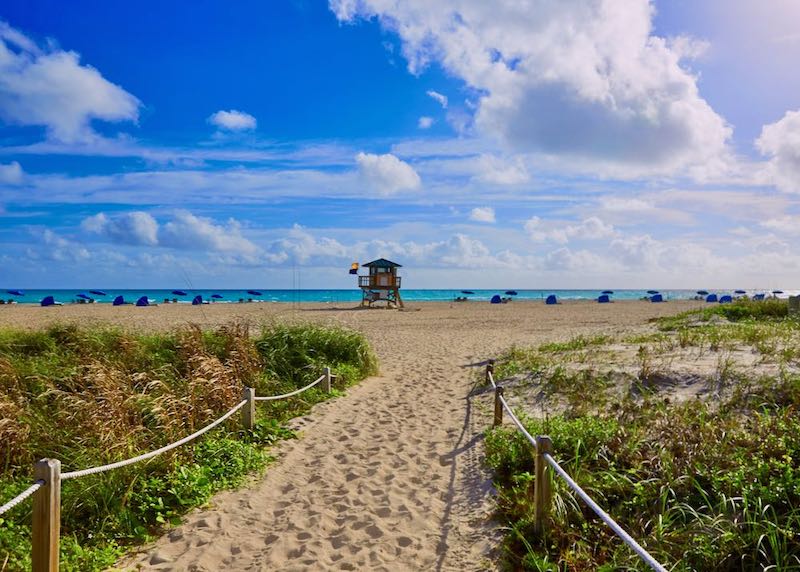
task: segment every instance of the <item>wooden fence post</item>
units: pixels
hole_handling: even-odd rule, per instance
[[[536,436],[537,447],[535,461],[534,490],[534,529],[537,534],[544,534],[552,502],[552,493],[550,472],[547,468],[547,462],[544,457],[544,453],[552,453],[552,442],[549,436]]]
[[[245,387],[243,391],[243,398],[246,402],[242,409],[242,425],[245,430],[253,430],[255,423],[255,388]]]
[[[43,459],[35,464],[34,477],[37,481],[42,479],[45,483],[33,496],[32,535],[32,572],[58,572],[59,568],[60,505],[61,477],[61,464],[59,460],[51,459]]]
[[[494,398],[494,418],[493,427],[497,427],[502,425],[503,419],[503,408],[501,400],[504,392],[503,387],[497,386],[495,389]]]
[[[494,370],[495,359],[489,359],[487,365],[486,364],[485,377],[485,382],[486,384],[490,384],[490,374],[492,374],[493,376]]]
[[[325,377],[323,381],[323,388],[327,393],[331,393],[331,371],[330,367],[324,367],[324,375]]]

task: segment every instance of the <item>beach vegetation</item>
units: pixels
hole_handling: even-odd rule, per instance
[[[142,333],[111,327],[80,327],[66,323],[35,331],[0,330],[0,441],[0,500],[11,498],[31,484],[33,462],[46,457],[62,460],[62,471],[81,469],[125,459],[164,446],[210,423],[241,400],[243,387],[255,387],[257,395],[272,395],[294,390],[317,378],[328,365],[336,376],[333,394],[377,371],[377,360],[362,334],[336,326],[269,324],[253,335],[245,323],[233,323],[209,331],[192,326],[165,333]],[[263,469],[270,460],[268,445],[294,435],[285,422],[308,411],[312,405],[331,396],[316,386],[296,398],[258,403],[255,430],[242,430],[237,416],[195,442],[150,460],[109,472],[63,482],[61,562],[64,570],[100,570],[112,565],[130,547],[148,540],[165,525],[177,523],[184,513],[207,502],[216,491],[239,485],[247,476]],[[0,516],[0,569],[21,570],[30,568],[30,501]]]
[[[631,346],[633,370],[627,391],[613,386],[607,368],[593,367],[569,374],[568,355],[561,355],[559,367],[542,367],[542,349],[514,348],[497,360],[496,380],[528,378],[549,397],[551,408],[519,406],[520,417],[530,434],[551,436],[555,457],[565,470],[626,530],[670,570],[800,570],[800,417],[800,376],[794,364],[798,342],[798,322],[782,314],[778,302],[769,301],[769,310],[754,309],[759,302],[744,302],[684,314],[657,322],[658,332],[637,334],[616,343]],[[510,425],[486,433],[486,462],[494,470],[499,516],[507,531],[505,546],[509,567],[528,570],[647,570],[647,566],[556,476],[553,481],[554,499],[546,535],[533,533],[533,447]],[[716,352],[704,395],[683,399],[660,393],[657,381],[664,376],[660,354],[667,347],[675,351]],[[761,357],[780,366],[760,375],[741,367],[734,357],[743,346],[766,354]],[[744,310],[719,311],[741,305]]]

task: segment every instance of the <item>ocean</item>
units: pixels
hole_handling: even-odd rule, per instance
[[[125,302],[133,303],[142,296],[147,296],[151,302],[163,303],[165,299],[176,299],[180,302],[190,303],[195,296],[200,295],[204,301],[219,303],[235,303],[242,300],[289,303],[311,302],[324,303],[358,303],[361,299],[361,291],[357,289],[321,289],[285,290],[253,289],[260,292],[261,296],[249,294],[246,290],[207,289],[181,289],[186,295],[174,295],[170,289],[98,289],[106,295],[96,295],[88,291],[57,289],[24,290],[22,296],[12,295],[4,287],[0,292],[0,298],[28,304],[38,304],[45,296],[52,295],[56,301],[64,304],[76,302],[81,292],[99,303],[111,303],[116,296],[123,296]],[[401,294],[404,301],[451,301],[455,298],[466,296],[469,300],[488,301],[495,295],[506,296],[505,290],[474,289],[464,288],[474,293],[464,294],[462,290],[424,289],[402,289]],[[517,290],[513,298],[521,300],[543,300],[552,293],[562,300],[594,300],[601,294],[601,290]],[[611,300],[634,300],[648,297],[648,292],[644,290],[615,290]],[[665,300],[691,299],[697,295],[696,290],[660,290]],[[716,290],[717,295],[734,294],[733,290]],[[751,295],[762,291],[752,290],[746,292]],[[798,292],[786,290],[784,296]],[[212,298],[215,293],[219,298]]]

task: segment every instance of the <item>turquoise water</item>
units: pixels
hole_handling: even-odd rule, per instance
[[[147,296],[151,301],[160,303],[167,299],[177,298],[181,302],[190,303],[194,296],[199,295],[206,301],[212,301],[212,293],[222,296],[216,302],[229,303],[250,298],[261,301],[290,303],[301,302],[318,302],[353,303],[361,301],[361,291],[357,289],[339,290],[260,290],[261,296],[250,295],[244,290],[180,289],[186,292],[186,296],[173,295],[171,290],[140,289],[136,290],[102,290],[107,293],[104,297],[77,290],[25,290],[23,296],[15,296],[8,293],[4,287],[0,292],[0,297],[6,300],[12,299],[20,303],[38,304],[44,296],[53,295],[56,301],[63,303],[70,303],[78,300],[77,293],[84,292],[99,303],[110,303],[117,295],[122,295],[126,302],[135,302],[140,296]],[[474,294],[462,294],[460,290],[445,290],[409,289],[400,291],[404,301],[449,301],[458,296],[467,296],[470,300],[488,301],[495,293],[505,297],[504,290],[489,290],[485,289],[473,290]],[[550,294],[554,294],[564,300],[588,300],[595,299],[601,294],[601,290],[518,290],[515,299],[526,300],[542,300]],[[634,300],[648,296],[646,290],[617,290],[611,298],[617,300]],[[696,295],[696,290],[661,290],[664,299],[690,299]],[[718,295],[734,293],[728,290],[715,290]],[[753,294],[759,291],[753,290],[747,294]],[[787,290],[786,294],[795,293]]]

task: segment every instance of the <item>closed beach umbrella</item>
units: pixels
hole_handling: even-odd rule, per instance
[[[261,296],[262,294],[262,292],[253,290],[247,290],[246,293],[255,296]]]
[[[7,290],[7,294],[8,293],[15,296],[24,296],[24,292],[20,290],[16,290],[12,289],[13,290]]]
[[[188,294],[184,291],[180,290],[174,290],[173,289],[172,294],[179,296],[185,296]]]
[[[211,298],[220,299],[224,298],[223,297],[222,295],[215,293],[211,295]]]
[[[614,291],[606,290],[605,290],[601,292],[601,294],[606,295],[610,295],[614,294]]]
[[[507,295],[512,296],[518,295],[518,292],[513,290],[509,290],[505,291],[506,296]]]
[[[96,295],[99,296],[105,296],[106,294],[106,292],[98,290],[90,290],[90,294]]]

